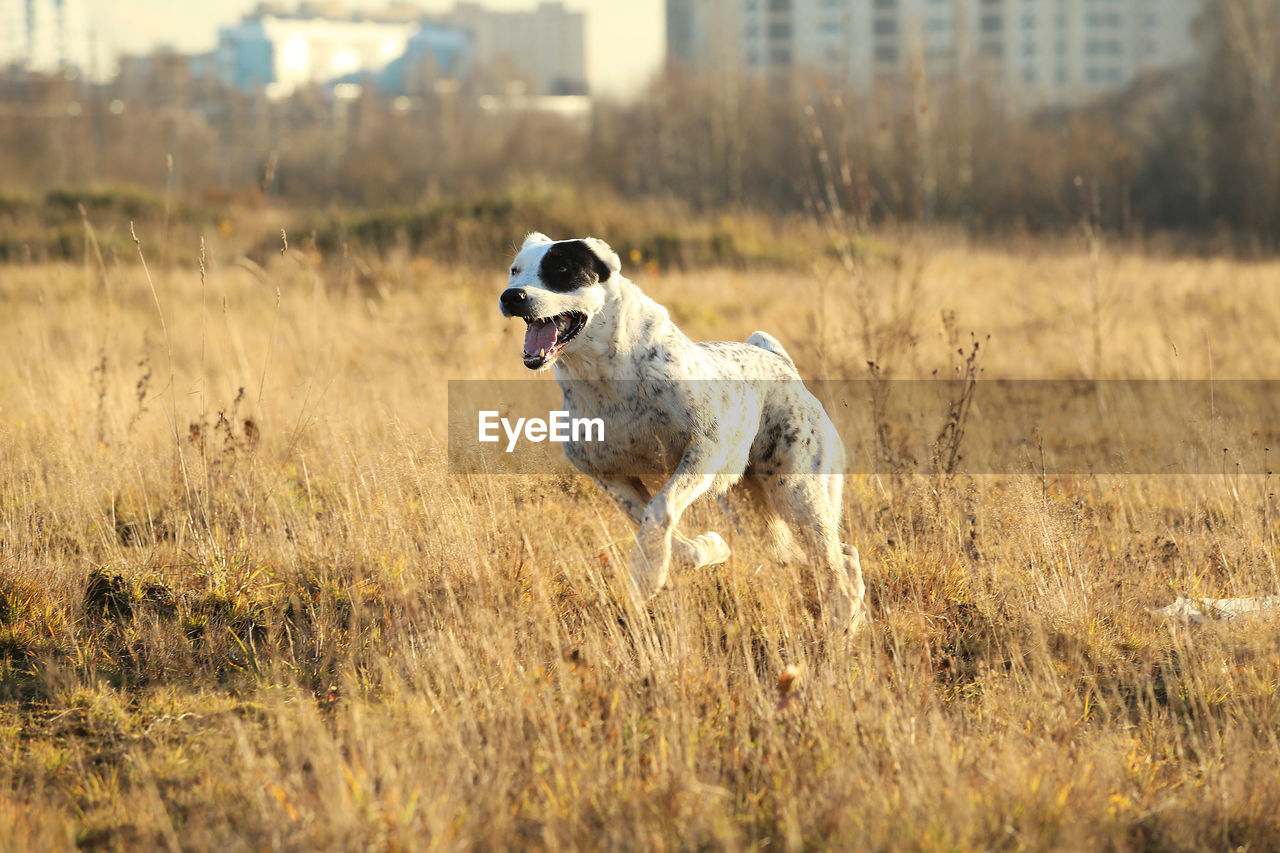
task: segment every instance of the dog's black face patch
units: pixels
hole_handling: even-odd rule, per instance
[[[560,292],[571,292],[607,279],[610,274],[609,267],[581,240],[554,243],[547,251],[540,262],[538,274],[540,280],[549,290]]]

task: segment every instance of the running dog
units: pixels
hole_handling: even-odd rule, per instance
[[[865,617],[864,588],[857,551],[840,543],[845,455],[841,439],[820,402],[804,386],[790,357],[774,337],[758,330],[745,342],[693,342],[674,325],[667,312],[621,273],[620,257],[605,242],[594,238],[555,241],[540,233],[528,234],[510,266],[508,284],[499,299],[502,315],[523,319],[527,325],[522,355],[525,366],[536,371],[552,366],[571,416],[604,419],[605,441],[565,443],[565,455],[624,511],[638,530],[629,565],[633,597],[642,605],[666,584],[672,563],[696,567],[726,562],[730,549],[715,531],[688,538],[676,527],[687,506],[703,495],[721,497],[739,481],[755,496],[782,548],[790,547],[790,531],[800,536],[825,585],[824,615],[829,631],[857,628]],[[644,482],[664,483],[652,495]]]

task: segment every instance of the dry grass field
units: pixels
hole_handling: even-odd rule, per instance
[[[210,261],[202,275],[195,245],[167,252],[184,264],[18,265],[0,270],[0,811],[0,849],[488,849],[495,848],[1007,850],[1280,850],[1280,642],[1274,621],[1191,627],[1156,622],[1146,611],[1180,595],[1237,596],[1279,593],[1276,477],[851,477],[847,537],[861,548],[872,622],[855,638],[825,638],[810,612],[804,568],[774,565],[764,542],[729,534],[713,505],[696,514],[730,536],[729,564],[683,575],[642,614],[626,603],[621,574],[632,535],[623,516],[578,477],[449,476],[444,459],[447,379],[526,377],[517,354],[523,331],[495,310],[506,257],[485,268],[394,257],[354,273],[295,247],[263,266]],[[738,339],[766,327],[784,342],[808,377],[866,378],[869,359],[896,378],[951,374],[975,333],[985,377],[1271,378],[1280,364],[1280,263],[1184,259],[1105,245],[1096,258],[1072,243],[976,248],[942,237],[884,235],[851,270],[671,272],[625,258],[623,267],[697,339]]]

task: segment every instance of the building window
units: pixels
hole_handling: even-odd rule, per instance
[[[873,8],[877,10],[892,10],[897,8],[897,0],[874,0]]]
[[[1091,39],[1086,42],[1085,49],[1086,55],[1093,56],[1117,56],[1121,54],[1121,43],[1117,40],[1105,40]]]
[[[781,48],[772,48],[769,54],[770,64],[774,66],[785,67],[791,65],[791,52],[789,48],[781,47]]]
[[[1030,58],[1036,56],[1036,44],[1029,42],[1024,44],[1022,53],[1024,57]]]
[[[890,45],[880,45],[875,48],[874,54],[876,62],[889,63],[896,62],[898,58],[898,52],[896,46]]]
[[[822,23],[821,30],[824,35],[835,35],[843,32],[843,25],[841,21],[833,20],[827,20]]]
[[[1025,84],[1034,85],[1037,81],[1037,77],[1035,69],[1031,67],[1026,67],[1023,71],[1023,79]]]
[[[889,36],[897,34],[898,30],[897,21],[893,19],[876,19],[873,28],[875,35],[882,36]]]
[[[981,44],[980,48],[981,54],[992,59],[1002,59],[1004,54],[1003,45],[999,43],[989,42]]]
[[[769,25],[768,34],[770,39],[789,39],[792,33],[792,28],[790,22],[774,22]]]
[[[787,12],[791,11],[792,5],[791,0],[769,0],[769,10],[773,12]]]
[[[999,32],[1003,30],[1003,18],[998,15],[986,15],[981,18],[980,27],[983,32]]]
[[[1120,26],[1120,15],[1117,13],[1105,13],[1091,12],[1086,15],[1086,22],[1087,26],[1095,28],[1114,28]]]
[[[933,17],[929,19],[927,25],[928,31],[936,33],[950,31],[951,27],[950,21],[944,18]]]

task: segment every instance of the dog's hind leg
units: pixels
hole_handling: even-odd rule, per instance
[[[850,558],[839,540],[842,513],[840,504],[832,502],[832,488],[826,478],[842,476],[837,474],[820,475],[792,474],[775,476],[764,483],[771,493],[772,502],[788,525],[805,540],[821,584],[825,580],[825,600],[823,604],[828,630],[836,633],[845,629],[856,630],[865,618],[865,589],[856,552]]]
[[[864,589],[860,561],[860,556],[856,546],[842,542],[841,546],[846,572],[855,591]],[[844,476],[827,476],[827,484],[830,504],[836,509],[839,518],[844,518],[843,492]]]
[[[778,508],[774,505],[772,491],[755,471],[749,469],[742,482],[748,493],[752,502],[762,517],[766,527],[769,543],[774,559],[780,564],[792,564],[804,561],[805,556],[795,540],[790,528],[779,513]]]

